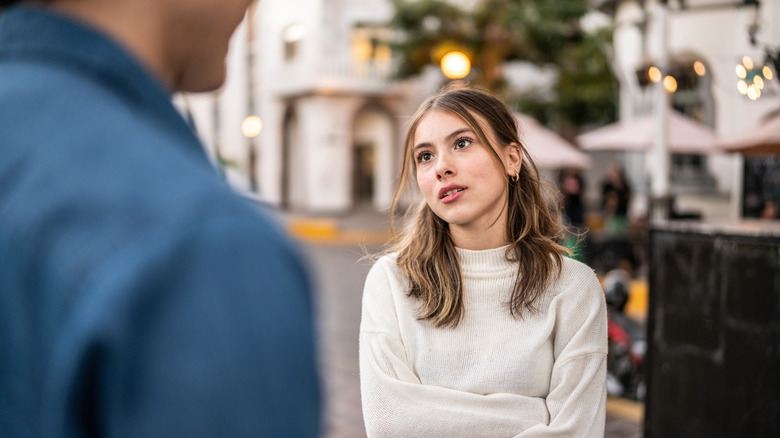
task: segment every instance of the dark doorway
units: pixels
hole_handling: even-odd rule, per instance
[[[369,204],[373,201],[374,193],[375,146],[371,143],[356,143],[353,149],[353,199],[356,206]]]

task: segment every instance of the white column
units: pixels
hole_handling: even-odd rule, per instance
[[[656,24],[656,35],[658,54],[657,58],[658,66],[662,73],[662,79],[654,85],[654,114],[656,134],[650,158],[651,170],[651,193],[652,197],[651,216],[652,221],[662,221],[668,218],[669,210],[667,203],[670,193],[669,174],[670,160],[668,148],[668,126],[669,98],[663,84],[663,78],[668,72],[667,7],[664,2],[660,2],[655,6],[654,17]]]
[[[233,186],[242,190],[248,190],[249,186],[247,175],[247,140],[241,132],[241,123],[247,115],[247,66],[246,59],[247,27],[246,22],[242,22],[232,36],[227,57],[227,73],[225,83],[220,93],[218,129],[219,143],[219,151],[223,158],[231,161],[235,165],[225,167],[225,174],[227,179]]]

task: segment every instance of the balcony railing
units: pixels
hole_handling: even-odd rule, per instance
[[[273,87],[283,94],[297,94],[313,92],[320,90],[332,92],[380,92],[387,89],[391,82],[392,68],[391,63],[325,61],[321,63],[295,63],[284,66],[272,76]]]

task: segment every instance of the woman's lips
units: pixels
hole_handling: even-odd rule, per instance
[[[466,187],[455,184],[450,184],[446,186],[445,186],[440,189],[438,193],[438,197],[441,199],[455,191],[464,190],[466,189]]]
[[[447,190],[443,190],[443,192],[440,196],[441,201],[446,204],[454,201],[461,197],[466,189],[462,187],[455,188],[450,188]]]

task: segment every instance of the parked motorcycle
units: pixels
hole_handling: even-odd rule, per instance
[[[624,310],[629,297],[630,275],[625,271],[618,268],[607,273],[604,280],[604,285],[608,315],[607,394],[643,401],[646,390],[644,378],[644,360],[647,347],[646,331],[644,326],[625,314]]]

